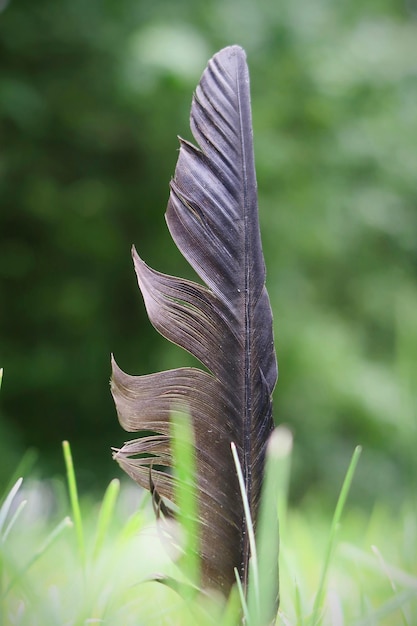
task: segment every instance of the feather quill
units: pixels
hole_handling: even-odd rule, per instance
[[[271,306],[265,286],[265,269],[259,228],[253,147],[248,70],[244,51],[237,45],[220,50],[210,61],[197,87],[192,103],[190,121],[192,133],[199,147],[180,139],[180,153],[171,186],[166,219],[173,240],[205,285],[160,273],[148,267],[133,248],[132,253],[138,282],[151,323],[165,337],[194,355],[208,370],[187,367],[141,376],[132,376],[123,372],[113,359],[111,388],[120,422],[126,431],[148,431],[140,438],[126,444],[113,455],[122,468],[141,486],[155,491],[169,502],[174,500],[174,475],[165,469],[171,467],[170,422],[172,411],[182,407],[190,414],[194,431],[202,586],[219,589],[226,595],[235,581],[234,567],[238,570],[243,586],[247,587],[250,552],[246,520],[230,444],[235,443],[243,473],[252,519],[256,524],[263,474],[266,443],[273,426],[271,395],[277,380],[277,366],[273,341]]]

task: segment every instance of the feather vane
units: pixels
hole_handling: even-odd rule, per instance
[[[187,367],[141,376],[132,376],[123,372],[113,359],[111,387],[120,423],[128,432],[150,431],[139,439],[127,443],[115,453],[115,458],[123,469],[143,487],[149,488],[151,466],[153,484],[159,495],[172,502],[174,498],[174,477],[162,467],[171,467],[170,417],[173,410],[184,409],[190,414],[195,438],[200,548],[202,563],[202,584],[228,593],[235,580],[234,567],[238,569],[244,588],[247,584],[250,553],[245,516],[230,444],[235,443],[242,468],[252,517],[256,524],[267,439],[273,427],[271,395],[277,379],[277,367],[273,341],[271,308],[265,285],[265,269],[259,228],[250,103],[248,70],[244,51],[236,45],[220,50],[209,62],[196,90],[192,103],[190,125],[199,148],[182,139],[166,214],[167,224],[174,242],[205,285],[161,273],[148,267],[133,248],[132,252],[137,279],[151,323],[165,337],[194,355],[208,370]]]

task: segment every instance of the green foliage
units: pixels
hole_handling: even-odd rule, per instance
[[[75,476],[73,466],[68,473],[69,501],[62,491],[63,483],[17,481],[0,506],[0,619],[3,626],[46,626],[67,623],[79,624],[96,623],[130,626],[153,624],[191,626],[197,623],[203,626],[236,626],[241,623],[242,608],[234,590],[227,601],[217,595],[184,593],[184,587],[171,584],[181,576],[176,564],[169,558],[150,505],[150,498],[132,484],[123,485],[121,491],[115,481],[110,484],[101,502],[80,498],[73,490]],[[389,514],[383,505],[377,505],[370,516],[348,505],[341,515],[358,456],[356,451],[346,477],[332,523],[321,508],[310,506],[288,511],[287,522],[281,529],[281,605],[276,622],[277,626],[342,626],[347,623],[356,626],[396,626],[400,621],[411,626],[417,618],[417,517],[408,505],[404,506],[400,519]],[[264,539],[258,538],[258,569],[261,583],[269,583],[265,577],[272,558],[276,558],[276,523],[263,526]],[[276,476],[277,464],[289,468],[291,447],[285,443],[285,432],[274,442],[269,452],[267,476]],[[276,517],[277,504],[283,497],[283,485],[274,481],[264,490],[262,506],[267,518]],[[269,595],[268,584],[258,586],[260,605],[248,603],[248,624],[260,625],[269,612],[263,604]],[[85,543],[85,552],[80,552],[78,531],[67,515],[70,508],[79,512]],[[271,547],[270,555],[262,548],[262,543]],[[189,476],[192,464],[182,468]],[[356,479],[352,485],[353,493],[357,485]],[[335,542],[336,525],[339,537]],[[164,578],[167,584],[156,582]]]
[[[352,449],[359,441],[364,447],[355,499],[370,508],[374,499],[390,499],[396,508],[415,484],[417,341],[415,315],[417,300],[416,78],[415,69],[417,25],[410,3],[372,0],[345,2],[290,0],[246,0],[178,1],[108,0],[104,2],[73,0],[14,0],[0,4],[2,78],[0,88],[2,150],[0,172],[0,362],[7,370],[7,385],[3,385],[0,412],[0,479],[4,484],[19,455],[29,447],[39,449],[44,473],[60,470],[59,444],[65,437],[75,443],[80,486],[104,486],[115,472],[109,449],[123,440],[107,385],[111,350],[125,370],[142,373],[190,363],[190,357],[169,346],[150,329],[136,286],[128,250],[134,241],[146,261],[169,273],[189,276],[189,270],[169,240],[163,216],[177,153],[176,133],[188,136],[189,97],[209,56],[225,44],[239,43],[247,50],[252,82],[254,131],[262,230],[281,375],[275,394],[275,420],[291,427],[297,443],[292,476],[292,498],[299,500],[319,493],[329,502],[340,484]]]

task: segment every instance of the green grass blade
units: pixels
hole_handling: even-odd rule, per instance
[[[303,605],[300,588],[298,583],[299,582],[295,581],[295,611],[297,622],[296,622],[298,626],[304,626]]]
[[[8,492],[20,477],[25,476],[30,476],[32,469],[33,469],[38,458],[38,452],[35,450],[30,448],[25,451],[13,473],[10,478],[7,486],[4,492]]]
[[[249,583],[248,606],[251,624],[258,626],[268,626],[276,618],[279,578],[278,566],[279,546],[279,530],[278,505],[283,511],[286,507],[284,500],[287,494],[290,454],[292,447],[292,436],[285,427],[277,427],[271,435],[267,449],[264,479],[257,531],[258,573],[259,578],[258,599],[256,602],[253,586]]]
[[[67,478],[70,500],[77,540],[81,563],[85,573],[86,560],[85,545],[82,519],[77,487],[75,473],[71,451],[69,442],[65,440],[62,444],[65,464],[67,473]]]
[[[245,594],[239,574],[237,568],[234,568],[234,571],[236,579],[236,583],[241,605],[243,611],[244,621],[245,624],[249,624],[250,618],[247,604]]]
[[[234,442],[231,442],[231,449],[237,473],[244,510],[251,553],[250,572],[251,585],[253,585],[254,603],[259,603],[259,577],[257,552],[253,522],[251,516],[249,504],[242,470],[240,462]]]
[[[332,521],[322,570],[319,584],[313,607],[312,615],[310,621],[310,626],[317,626],[319,614],[322,609],[326,588],[326,584],[328,572],[336,541],[337,534],[341,518],[350,488],[362,450],[361,446],[356,446],[344,480],[337,503],[334,515]]]
[[[22,500],[19,504],[16,510],[7,525],[3,534],[2,538],[2,542],[5,543],[9,534],[20,515],[27,503],[27,500]]]
[[[19,478],[15,483],[8,493],[0,509],[0,536],[4,525],[11,506],[14,499],[23,481],[23,478]]]
[[[293,436],[291,431],[285,426],[279,426],[274,430],[277,432],[276,449],[275,453],[277,465],[277,472],[278,512],[278,516],[281,538],[285,532],[285,528],[288,508],[288,498],[290,481],[291,463],[293,444]]]
[[[188,588],[192,597],[200,586],[200,567],[198,521],[198,510],[195,479],[196,475],[196,466],[194,446],[194,435],[189,417],[184,413],[176,411],[171,414],[172,451],[174,468],[174,472],[176,479],[174,488],[175,492],[175,500],[178,506],[178,520],[184,533],[184,553],[180,560],[179,564],[183,572],[192,584]]]
[[[93,559],[97,559],[100,554],[114,514],[115,506],[120,490],[120,481],[117,479],[113,479],[109,484],[104,495],[99,514],[96,535],[93,550]]]
[[[220,621],[219,622],[219,626],[236,626],[241,620],[242,609],[242,605],[237,585],[233,586],[228,598]],[[238,572],[235,570],[235,574]]]

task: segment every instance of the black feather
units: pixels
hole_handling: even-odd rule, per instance
[[[263,474],[266,443],[273,426],[271,396],[278,375],[273,341],[271,308],[265,285],[265,271],[258,220],[257,191],[254,163],[248,70],[244,51],[238,45],[223,49],[210,60],[197,88],[191,108],[191,129],[200,148],[182,140],[166,214],[168,227],[177,247],[207,286],[160,273],[148,267],[133,249],[135,269],[150,320],[160,333],[198,358],[209,372],[194,368],[183,368],[142,376],[128,376],[113,362],[112,391],[120,422],[127,431],[149,431],[153,433],[124,445],[114,456],[122,468],[143,487],[150,488],[150,466],[171,466],[170,419],[172,410],[185,407],[190,413],[194,430],[197,473],[199,523],[203,586],[217,588],[227,594],[235,580],[234,567],[238,569],[243,584],[246,589],[250,553],[246,521],[230,444],[235,442],[243,472],[252,518],[256,522]],[[160,496],[173,500],[173,476],[162,469],[152,469],[152,483]]]

